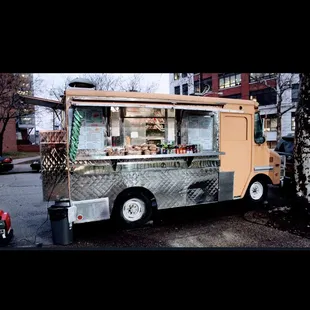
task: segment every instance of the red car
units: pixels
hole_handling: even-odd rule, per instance
[[[14,167],[12,158],[8,157],[4,157],[0,156],[0,172],[6,172],[11,171]]]
[[[0,209],[0,246],[7,245],[11,240],[13,236],[13,231],[11,223],[11,218],[9,213],[4,211]]]

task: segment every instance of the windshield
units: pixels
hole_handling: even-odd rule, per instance
[[[255,143],[260,144],[264,143],[265,141],[263,129],[263,125],[261,117],[259,112],[256,112],[254,118],[254,137]]]

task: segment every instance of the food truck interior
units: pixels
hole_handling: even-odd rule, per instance
[[[215,113],[204,111],[193,111],[156,108],[126,107],[74,107],[69,110],[69,132],[73,139],[70,150],[76,149],[71,159],[81,159],[89,158],[98,159],[103,156],[147,155],[168,154],[189,154],[200,153],[204,151],[218,151],[215,142],[214,117]]]

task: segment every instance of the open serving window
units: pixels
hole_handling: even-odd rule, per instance
[[[202,153],[208,151],[217,151],[217,122],[216,118],[217,112],[200,111],[181,109],[145,107],[125,107],[75,106],[69,109],[68,119],[69,123],[69,134],[70,144],[69,153],[71,160],[89,158],[99,159],[106,156],[147,155],[170,154],[189,154]]]

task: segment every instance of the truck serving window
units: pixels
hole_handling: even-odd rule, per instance
[[[127,146],[140,145],[145,143],[150,144],[162,144],[166,141],[174,141],[174,127],[169,129],[168,123],[170,118],[170,122],[174,123],[174,112],[168,114],[168,111],[164,109],[144,108],[129,108],[124,109],[124,145]]]
[[[125,108],[113,107],[106,107],[102,108],[94,107],[77,107],[79,108],[69,110],[69,132],[74,134],[70,147],[72,155],[72,160],[78,159],[89,158],[99,159],[105,156],[138,155],[154,155],[159,153],[161,147],[172,149],[175,144],[175,111],[171,109],[164,109],[132,107]]]
[[[176,110],[168,108],[130,107],[98,107],[90,106],[88,107],[77,107],[69,109],[70,157],[72,161],[87,159],[100,159],[107,156],[144,155],[197,153],[205,151],[212,151],[216,149],[215,144],[218,131],[215,128],[214,113],[206,111],[178,110],[178,117],[176,117]]]
[[[259,144],[263,144],[265,141],[265,139],[263,129],[263,123],[259,112],[256,112],[254,116],[254,139],[255,143]]]

